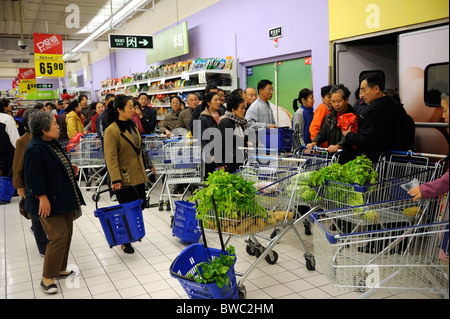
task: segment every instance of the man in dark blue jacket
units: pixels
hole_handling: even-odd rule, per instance
[[[360,87],[363,99],[368,106],[366,113],[360,118],[358,133],[349,132],[351,128],[343,132],[345,138],[345,142],[356,146],[358,150],[358,155],[364,154],[374,162],[378,161],[380,155],[389,150],[398,150],[403,151],[414,150],[415,127],[414,122],[411,117],[407,114],[402,104],[387,96],[383,92],[384,88],[384,84],[380,76],[375,73],[367,73],[362,79]]]

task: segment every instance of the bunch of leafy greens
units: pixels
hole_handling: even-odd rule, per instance
[[[223,288],[225,286],[229,284],[229,279],[230,279],[227,275],[228,270],[233,266],[235,258],[235,248],[231,245],[227,247],[227,254],[220,254],[220,256],[209,260],[206,262],[202,262],[196,265],[196,272],[194,275],[189,273],[186,275],[190,278],[192,278],[198,283],[203,284],[207,284],[215,282],[219,288]]]
[[[361,155],[355,159],[344,164],[334,163],[315,172],[311,178],[311,183],[315,186],[323,185],[326,180],[352,185],[357,184],[361,186],[376,183],[378,174],[373,168],[373,165],[370,159],[363,155]]]
[[[256,202],[256,197],[257,189],[253,186],[254,182],[247,181],[237,174],[232,174],[220,170],[209,174],[208,178],[204,183],[208,186],[201,189],[197,189],[188,201],[194,202],[197,201],[196,214],[197,219],[201,220],[205,216],[210,216],[214,209],[212,198],[214,195],[218,216],[221,217],[236,219],[240,217],[259,216],[267,214],[264,208]]]

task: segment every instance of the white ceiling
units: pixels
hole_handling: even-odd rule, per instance
[[[62,34],[64,46],[64,51],[69,51],[84,39],[107,19],[130,0],[20,0],[0,0],[0,65],[7,63],[18,63],[17,60],[28,59],[33,61],[33,33],[47,33]],[[80,28],[69,28],[66,20],[73,21],[69,15],[74,11],[66,12],[66,8],[71,4],[75,4],[79,8],[80,14]],[[18,49],[18,40],[21,38],[27,42],[28,47],[24,50]],[[83,52],[96,49],[96,43],[94,42],[79,51]],[[98,39],[101,40],[106,40],[106,35]]]

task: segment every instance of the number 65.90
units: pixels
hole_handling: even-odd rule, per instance
[[[48,62],[46,64],[43,62],[41,62],[39,66],[40,66],[40,70],[41,74],[46,74],[44,73],[51,74],[55,71],[59,70],[63,70],[63,63],[59,63],[55,62],[56,63]]]

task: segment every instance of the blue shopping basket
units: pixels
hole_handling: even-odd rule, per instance
[[[143,201],[141,200],[137,200],[109,207],[101,208],[97,208],[97,200],[96,203],[96,209],[94,212],[95,217],[99,218],[102,227],[108,243],[112,249],[113,246],[139,241],[145,236],[145,229],[141,206]],[[110,190],[109,189],[96,193],[96,195]]]
[[[219,237],[222,249],[207,248],[206,238],[202,221],[199,222],[203,239],[203,244],[197,243],[191,245],[182,251],[179,256],[175,259],[170,267],[170,275],[178,280],[188,295],[190,299],[239,299],[239,295],[234,266],[236,262],[236,257],[226,274],[229,278],[229,282],[221,288],[215,282],[206,284],[196,282],[195,279],[188,277],[188,274],[196,274],[196,265],[203,262],[207,262],[221,255],[227,255],[228,253],[225,248],[214,200],[212,196],[212,200],[214,207],[214,211],[218,228]]]
[[[5,176],[0,176],[0,203],[4,204],[6,203],[10,203],[11,200],[14,193],[15,189],[12,184],[12,178]]]
[[[220,289],[216,283],[203,284],[198,283],[193,279],[187,276],[188,273],[194,274],[196,270],[196,265],[202,262],[206,262],[225,253],[219,249],[209,248],[206,247],[202,244],[198,243],[191,245],[182,251],[172,264],[170,270],[170,275],[178,280],[188,295],[190,299],[238,299],[239,297],[234,266],[236,259],[233,264],[229,269],[227,273],[229,280],[229,284]]]
[[[196,215],[195,204],[191,203],[187,201],[175,201],[176,210],[175,210],[172,231],[173,236],[180,238],[182,242],[195,243],[199,241],[201,235],[201,231],[198,227],[198,221],[195,217]]]

